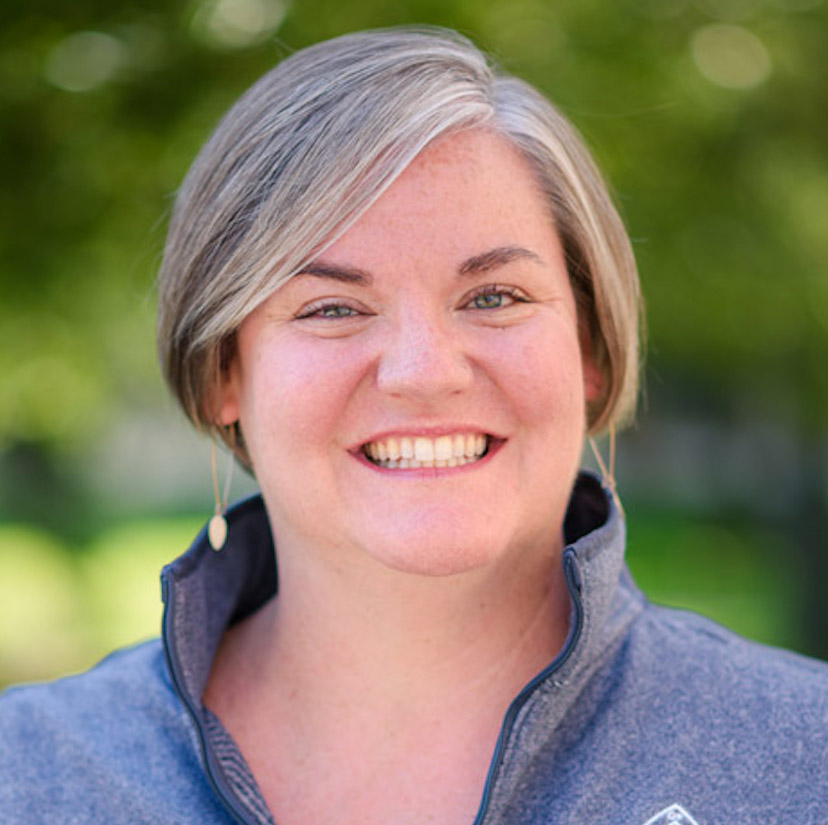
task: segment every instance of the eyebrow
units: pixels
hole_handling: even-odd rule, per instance
[[[373,278],[368,272],[355,268],[332,265],[321,263],[310,263],[298,271],[295,275],[306,275],[362,285],[369,285],[373,282]]]
[[[505,265],[516,260],[531,260],[538,263],[543,263],[542,259],[535,253],[525,248],[517,246],[502,246],[469,258],[462,263],[458,271],[461,276],[480,274]],[[316,262],[312,262],[303,267],[296,275],[306,275],[361,285],[369,285],[373,283],[373,275],[361,269]]]
[[[459,275],[472,275],[479,274],[504,265],[516,260],[531,260],[538,263],[543,263],[542,259],[535,253],[525,248],[517,246],[502,246],[472,257],[463,262],[459,269]]]

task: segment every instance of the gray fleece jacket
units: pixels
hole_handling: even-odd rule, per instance
[[[648,605],[623,566],[624,528],[621,516],[593,477],[579,477],[565,527],[568,544],[563,561],[572,603],[570,635],[560,655],[521,691],[508,710],[492,760],[475,825],[823,825],[828,822],[828,665],[748,642],[699,616]],[[221,554],[211,551],[202,532],[188,552],[163,571],[165,613],[162,638],[112,655],[88,673],[49,684],[11,689],[0,698],[0,824],[95,825],[273,823],[272,816],[239,750],[221,724],[200,702],[211,663],[224,628],[259,608],[277,589],[273,547],[261,498],[241,502],[229,515],[231,539]]]

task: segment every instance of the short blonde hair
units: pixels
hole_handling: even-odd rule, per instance
[[[538,178],[563,245],[581,320],[605,383],[603,396],[586,411],[591,433],[628,419],[634,411],[638,389],[640,304],[638,277],[628,237],[598,170],[575,130],[547,99],[522,80],[498,72],[470,41],[448,29],[400,28],[353,33],[297,51],[256,82],[227,113],[194,162],[177,195],[159,277],[160,296],[158,342],[163,372],[187,415],[197,426],[215,427],[214,387],[231,356],[236,331],[249,313],[353,224],[432,140],[455,129],[488,128],[502,135],[524,154]]]

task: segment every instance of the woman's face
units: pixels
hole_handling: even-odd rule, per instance
[[[340,565],[349,557],[425,575],[446,575],[504,561],[518,553],[553,553],[560,549],[562,522],[579,461],[585,429],[585,402],[600,393],[600,374],[582,352],[575,306],[557,233],[526,161],[500,137],[482,130],[444,136],[426,149],[363,217],[308,268],[281,287],[246,319],[239,330],[237,356],[221,396],[222,423],[239,420],[279,547],[324,554]]]

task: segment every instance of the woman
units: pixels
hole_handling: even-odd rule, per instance
[[[519,80],[494,73],[473,45],[448,31],[396,30],[354,34],[298,52],[258,82],[230,111],[196,160],[177,198],[160,279],[160,346],[167,379],[193,422],[223,437],[261,485],[262,495],[218,514],[186,554],[164,571],[164,640],[115,655],[86,676],[8,694],[0,713],[1,821],[264,823],[624,823],[817,822],[824,807],[828,678],[824,666],[744,642],[703,619],[648,606],[623,569],[623,521],[610,488],[577,471],[585,436],[624,422],[636,395],[638,290],[629,243],[600,178],[571,128],[545,99]]]

